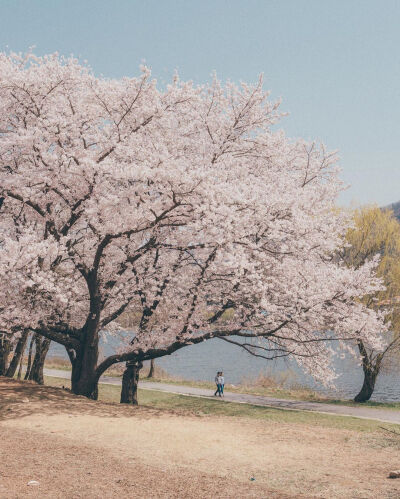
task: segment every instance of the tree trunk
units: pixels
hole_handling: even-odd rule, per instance
[[[8,358],[11,351],[11,343],[9,339],[7,337],[5,332],[0,332],[0,375],[2,376],[6,375],[7,368],[8,362]]]
[[[97,380],[95,374],[95,369],[96,365],[90,364],[92,365],[85,364],[82,358],[83,356],[78,355],[72,365],[71,386],[71,390],[74,394],[79,395],[83,395],[93,400],[97,400],[98,396],[98,389]]]
[[[152,378],[154,377],[155,363],[154,359],[151,359],[150,368],[147,378]]]
[[[371,397],[375,388],[375,384],[378,373],[373,368],[368,370],[364,370],[364,381],[361,389],[357,396],[354,399],[355,402],[364,402],[368,401]]]
[[[23,356],[21,356],[19,366],[17,378],[19,380],[21,380],[22,372]]]
[[[44,385],[43,370],[44,364],[46,356],[48,352],[51,341],[50,339],[39,336],[41,335],[36,335],[35,340],[35,355],[28,379],[36,382],[41,385]]]
[[[29,377],[30,372],[31,368],[32,356],[32,352],[35,335],[33,334],[31,338],[28,355],[26,372],[25,375],[24,380],[27,380]]]
[[[382,362],[385,353],[381,353],[374,356],[373,351],[368,352],[363,342],[360,340],[358,343],[358,347],[361,354],[362,364],[364,375],[364,379],[362,387],[360,391],[354,399],[355,402],[364,402],[368,401],[371,397],[373,393],[375,386],[376,380],[379,373]]]
[[[16,371],[19,364],[21,364],[27,341],[29,333],[28,331],[24,331],[19,339],[15,349],[14,354],[6,373],[6,377],[14,377]]]
[[[68,352],[72,365],[71,386],[72,392],[77,395],[83,395],[91,399],[97,400],[98,396],[98,379],[96,376],[96,369],[98,357],[98,336],[93,338],[93,339],[91,344],[83,345],[81,349],[77,351],[69,349]]]
[[[130,361],[126,363],[126,368],[123,374],[122,383],[121,396],[120,403],[126,403],[136,405],[138,405],[137,395],[137,391],[139,378],[139,374],[140,370],[143,366],[143,363],[139,361]]]
[[[101,297],[99,291],[99,285],[97,272],[97,268],[95,265],[87,277],[87,283],[90,295],[90,312],[83,330],[81,336],[80,344],[77,350],[67,350],[72,363],[71,388],[72,392],[77,395],[83,395],[96,401],[98,397],[98,378],[96,374],[96,370],[98,358],[99,336],[101,305]]]

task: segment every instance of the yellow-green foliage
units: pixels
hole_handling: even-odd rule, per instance
[[[400,223],[389,210],[383,210],[376,206],[368,206],[354,212],[354,227],[348,232],[346,239],[351,246],[345,250],[345,258],[348,264],[357,267],[370,259],[379,252],[381,258],[377,270],[377,275],[383,279],[386,289],[379,292],[374,296],[365,297],[365,302],[369,307],[383,309],[387,311],[386,319],[391,322],[391,331],[397,336],[400,332]]]

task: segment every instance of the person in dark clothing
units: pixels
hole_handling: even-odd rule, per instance
[[[219,381],[219,377],[221,373],[222,372],[217,372],[217,374],[215,378],[216,388],[217,386],[216,392],[215,390],[214,396],[218,396],[217,395],[221,396],[220,386]]]

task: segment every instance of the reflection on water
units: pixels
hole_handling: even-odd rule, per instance
[[[358,392],[362,384],[362,369],[356,365],[353,359],[337,360],[336,370],[342,375],[336,380],[337,391],[333,391],[325,388],[321,385],[314,382],[312,378],[300,370],[294,361],[280,360],[269,361],[254,357],[239,348],[217,339],[212,339],[200,344],[188,346],[169,356],[157,359],[157,364],[172,375],[192,380],[203,380],[214,381],[215,373],[220,370],[224,372],[226,383],[238,384],[244,378],[256,378],[262,371],[278,375],[289,369],[295,374],[296,382],[320,392],[334,397],[353,398]],[[400,373],[383,373],[378,378],[374,394],[371,400],[382,401],[400,401]],[[66,357],[65,348],[53,343],[49,354]],[[112,344],[103,344],[102,349],[107,356],[112,350]]]

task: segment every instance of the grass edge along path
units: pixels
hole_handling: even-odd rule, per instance
[[[257,379],[244,380],[244,382],[236,385],[230,384],[225,385],[226,390],[232,393],[301,401],[302,402],[310,402],[324,404],[328,404],[351,407],[364,407],[389,410],[400,410],[400,402],[387,402],[369,401],[362,403],[358,403],[351,399],[337,399],[322,395],[309,388],[300,385],[296,385],[292,388],[288,388],[280,385],[274,378],[270,378],[261,374]],[[189,380],[172,376],[158,366],[156,366],[156,375],[151,379],[147,378],[145,371],[139,380],[143,388],[143,383],[157,383],[194,388],[198,388],[207,390],[214,391],[215,387],[214,382]],[[71,368],[63,359],[55,357],[49,360],[46,364],[46,369],[50,369],[70,372]],[[117,379],[122,377],[123,368],[111,370],[104,378],[110,378]],[[265,386],[263,382],[266,382],[270,386]]]
[[[321,410],[305,410],[301,408],[291,408],[267,404],[260,405],[243,401],[241,402],[229,400],[217,400],[212,397],[180,393],[179,392],[144,388],[143,383],[139,391],[139,404],[167,410],[179,410],[193,412],[200,415],[205,414],[252,417],[259,419],[269,419],[270,414],[280,414],[279,421],[289,418],[288,413],[297,414],[293,419],[297,421],[304,420],[317,422],[328,418],[331,422],[328,426],[342,428],[353,427],[356,420],[356,426],[363,422],[368,423],[372,422],[375,429],[384,422],[394,428],[400,423],[400,412],[384,411],[387,418],[377,418],[372,415],[368,416],[329,412]],[[109,402],[119,402],[120,386],[115,383],[101,382],[99,386],[99,399]],[[45,376],[45,382],[53,386],[69,386],[69,379]],[[398,421],[389,418],[393,415],[398,416]],[[343,420],[348,420],[346,424]]]

